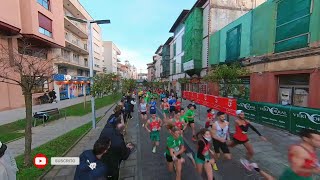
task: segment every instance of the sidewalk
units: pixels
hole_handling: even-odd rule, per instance
[[[91,121],[91,113],[90,113],[86,115],[81,117],[67,117],[66,121],[64,118],[54,121],[48,123],[45,127],[41,126],[39,126],[32,128],[32,149],[37,147],[50,141],[70,131],[87,123]],[[23,138],[16,141],[7,144],[8,148],[14,157],[24,153],[25,139]],[[98,117],[103,116],[107,109],[108,109],[113,105],[109,105],[96,111],[96,116]]]
[[[251,142],[254,148],[255,154],[253,160],[254,162],[258,163],[261,169],[265,170],[270,173],[275,177],[279,177],[288,165],[287,154],[289,146],[296,143],[300,141],[299,137],[288,132],[259,124],[255,123],[252,123],[259,131],[264,136],[269,140],[267,142],[261,141],[254,131],[249,130],[248,134]],[[196,116],[195,120],[197,129],[200,127],[204,127],[206,119],[207,111],[206,113],[207,108],[203,106],[197,105]],[[240,165],[239,160],[241,157],[245,157],[245,150],[244,146],[237,146],[234,148],[230,148],[233,158],[234,163],[233,168],[239,168]],[[230,116],[230,131],[233,132],[235,131],[235,125],[234,123],[235,117]],[[223,180],[228,179],[226,177],[226,168],[223,168],[224,164],[222,162],[222,169],[221,173],[224,177]],[[186,100],[183,100],[183,107],[186,107],[190,102]],[[255,176],[246,172],[245,176]],[[229,170],[230,165],[227,165]],[[319,151],[317,155],[320,155]]]
[[[96,129],[91,129],[88,134],[87,134],[64,156],[67,157],[79,157],[81,153],[85,150],[92,149],[95,142],[99,137],[100,133],[105,125],[108,117],[113,113],[113,109],[112,105],[104,109],[103,114],[106,110],[110,109],[104,118],[100,120],[100,121],[97,125]],[[55,166],[41,179],[48,180],[73,180],[76,167],[77,166]]]
[[[84,97],[79,97],[77,98],[60,101],[56,102],[58,103],[53,103],[38,105],[33,106],[33,112],[50,109],[57,108],[63,108],[67,107],[80,103],[84,101]],[[21,108],[20,108],[4,111],[0,111],[0,125],[7,124],[16,121],[20,119],[24,119],[25,117],[25,107]],[[87,96],[86,99],[87,101],[90,100],[91,96]]]

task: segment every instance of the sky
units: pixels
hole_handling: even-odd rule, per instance
[[[138,72],[147,72],[147,68],[146,64],[152,62],[152,57],[159,46],[165,43],[168,38],[174,34],[168,32],[183,9],[191,9],[196,0],[79,0],[80,2],[94,19],[110,19],[112,24],[101,25],[102,31],[102,36],[104,41],[112,41],[117,45],[121,52],[120,58],[122,63],[126,60],[137,67]]]

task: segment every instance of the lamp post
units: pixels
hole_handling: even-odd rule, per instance
[[[93,23],[100,24],[109,24],[110,22],[110,20],[86,20],[73,17],[69,16],[66,16],[68,19],[82,23],[86,23],[87,24],[88,32],[88,40],[89,46],[88,44],[89,57],[90,75],[90,85],[92,90],[92,88],[94,83],[93,76],[93,69],[94,63],[93,50],[92,25]],[[96,120],[95,103],[95,99],[92,95],[91,99],[92,117],[92,128],[95,129],[96,127]]]

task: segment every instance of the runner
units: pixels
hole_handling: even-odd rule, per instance
[[[164,121],[165,120],[166,122],[169,117],[169,103],[167,102],[167,98],[164,98],[161,106],[163,110]]]
[[[208,129],[202,129],[196,134],[197,138],[199,138],[198,143],[197,153],[196,154],[195,159],[197,166],[197,171],[201,176],[203,169],[204,169],[206,173],[207,177],[208,180],[212,180],[214,178],[213,175],[213,168],[211,167],[216,167],[216,164],[214,159],[210,157],[210,152],[213,156],[214,155],[213,151],[210,150],[210,141],[212,140],[210,132]]]
[[[176,112],[180,112],[181,110],[181,102],[178,98],[176,101],[175,108],[175,110]]]
[[[302,140],[302,142],[296,145],[292,145],[289,149],[288,156],[290,167],[291,168],[286,169],[282,175],[280,176],[280,180],[313,180],[312,175],[315,174],[320,174],[320,168],[319,161],[318,161],[316,149],[320,148],[320,133],[315,130],[306,129],[302,129],[300,133],[300,136]]]
[[[256,163],[251,163],[247,160],[244,159],[240,159],[241,164],[249,171],[255,170],[257,172],[263,177],[267,180],[275,180],[275,178],[271,176],[271,175],[260,169]]]
[[[173,125],[172,124],[168,124],[167,127],[170,133],[170,135],[167,139],[167,149],[165,153],[165,155],[167,162],[169,172],[173,172],[174,171],[174,167],[175,165],[176,176],[176,180],[181,180],[182,163],[186,162],[185,161],[184,158],[181,157],[181,154],[183,154],[185,150],[184,143],[183,139],[181,135],[181,130]]]
[[[188,107],[188,109],[185,115],[186,121],[188,124],[190,128],[191,126],[192,132],[192,141],[196,141],[196,136],[195,138],[196,131],[195,133],[194,117],[195,117],[194,106],[191,104],[189,104]]]
[[[156,114],[156,104],[157,104],[154,98],[152,98],[150,104],[149,102],[150,108],[150,114]]]
[[[255,127],[251,125],[251,123],[247,120],[245,118],[244,112],[241,110],[237,110],[236,113],[239,119],[235,120],[236,126],[236,131],[233,137],[233,139],[231,143],[228,145],[231,147],[235,147],[236,145],[243,144],[245,147],[247,151],[247,156],[248,160],[251,160],[254,154],[253,147],[251,143],[249,141],[247,133],[249,128],[249,127],[258,134],[263,141],[267,141],[267,139],[261,135],[261,134]]]
[[[205,124],[205,128],[212,128],[212,124],[214,123],[215,115],[215,113],[213,109],[208,109],[207,112],[207,120]]]
[[[145,121],[143,120],[147,120],[147,104],[144,99],[142,99],[140,104],[139,111],[141,115],[141,118],[143,122],[143,125],[142,125],[144,128],[144,123]]]
[[[231,155],[227,144],[226,141],[228,140],[229,134],[229,122],[225,121],[225,113],[221,112],[218,112],[217,115],[218,120],[213,124],[210,133],[211,131],[211,135],[213,138],[213,144],[215,153],[215,157],[217,160],[220,156],[220,149],[224,155],[225,159],[231,160]]]
[[[186,128],[187,127],[187,123],[185,122],[183,116],[182,118],[180,112],[176,112],[174,118],[173,117],[172,121],[176,127],[180,129],[181,131],[182,129],[181,136],[183,136],[183,132]]]
[[[153,147],[152,152],[155,153],[156,153],[156,149],[158,145],[159,147],[160,137],[160,132],[162,124],[162,123],[161,119],[156,117],[156,114],[152,114],[150,119],[147,121],[145,126],[146,130],[150,133],[150,138],[153,143]]]
[[[171,97],[171,98],[168,102],[170,106],[170,118],[173,118],[174,116],[175,109],[176,103],[176,98],[175,97]]]

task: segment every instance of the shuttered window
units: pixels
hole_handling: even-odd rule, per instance
[[[278,2],[277,11],[276,29],[275,48],[275,53],[282,52],[302,48],[308,46],[309,38],[310,17],[311,13],[311,0],[283,0]]]
[[[241,25],[239,25],[235,27],[227,32],[226,47],[226,62],[234,61],[238,59],[240,55],[241,37]]]
[[[40,13],[38,13],[38,15],[39,27],[40,27],[52,33],[52,20],[47,17],[44,15]]]

